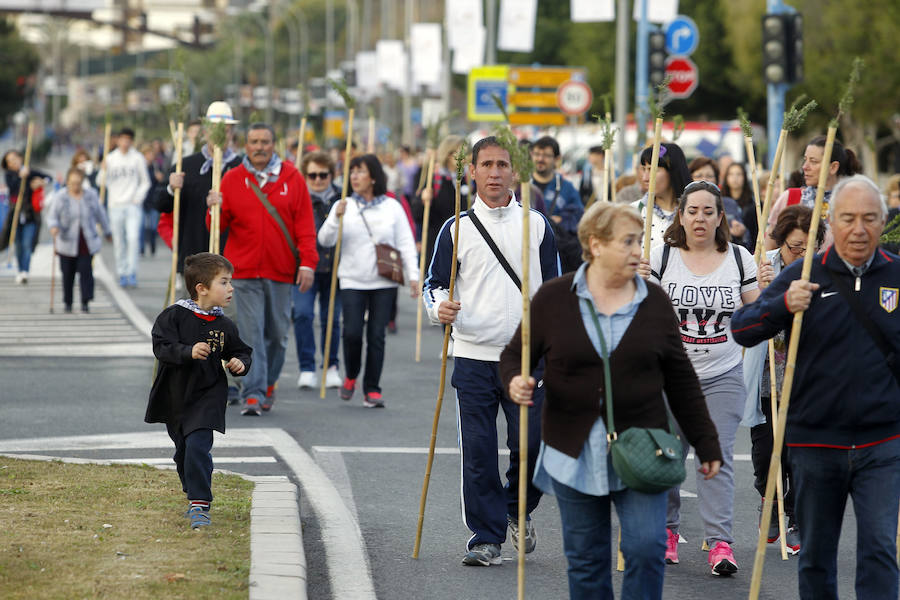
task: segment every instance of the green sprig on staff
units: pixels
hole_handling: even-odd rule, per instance
[[[345,81],[328,78],[327,81],[332,88],[341,96],[344,101],[345,105],[348,109],[355,109],[356,105],[356,100],[349,92],[347,85]]]
[[[509,154],[512,168],[521,184],[527,184],[530,180],[534,168],[528,147],[519,144],[518,140],[508,125],[503,125],[495,129],[494,134],[500,144]]]
[[[864,65],[863,61],[858,55],[853,61],[850,74],[848,80],[847,87],[839,102],[838,112],[835,116],[829,123],[829,127],[837,128],[841,116],[849,111],[854,100],[853,93],[860,79],[861,71]]]
[[[464,175],[468,156],[468,148],[466,143],[462,143],[454,157],[456,165],[457,180],[462,180]]]
[[[504,121],[509,122],[509,116],[506,107],[498,94],[494,93],[490,96],[504,117]]]
[[[656,92],[648,94],[648,107],[654,119],[663,118],[665,113],[664,109],[666,104],[671,100],[670,95],[669,86],[672,80],[672,75],[667,75],[661,83],[655,87]]]
[[[673,132],[672,141],[676,143],[678,139],[684,131],[685,127],[685,121],[684,116],[680,114],[673,117]]]
[[[749,119],[749,115],[742,107],[738,107],[737,112],[738,119],[744,136],[748,138],[752,138],[752,132],[751,123]]]
[[[209,140],[213,145],[223,149],[227,142],[227,131],[225,122],[221,120],[213,121],[205,119],[205,126],[208,132]]]
[[[799,106],[806,98],[805,93],[796,98],[789,109],[784,115],[782,129],[788,132],[791,132],[799,128],[805,121],[809,113],[819,106],[815,100],[811,100],[803,106]]]

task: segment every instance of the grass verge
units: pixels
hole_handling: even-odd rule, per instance
[[[212,526],[192,532],[183,516],[187,504],[176,472],[145,466],[119,465],[109,466],[21,460],[0,457],[0,597],[5,599],[104,598],[125,598],[132,600],[167,598],[205,598],[230,599],[247,598],[250,557],[250,512],[253,484],[235,475],[213,474]]]

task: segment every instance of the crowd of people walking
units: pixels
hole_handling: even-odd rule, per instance
[[[283,145],[270,123],[243,123],[243,146],[234,143],[238,122],[225,102],[214,102],[180,171],[160,144],[135,144],[135,131],[121,127],[108,154],[78,150],[57,190],[51,175],[25,167],[20,152],[7,151],[2,160],[8,197],[24,204],[5,216],[3,240],[15,235],[16,282],[26,285],[43,218],[60,259],[64,311],[72,312],[76,274],[84,313],[95,295],[92,262],[105,239],[112,242],[119,286],[137,288],[141,253],[155,254],[157,236],[177,250],[174,266],[183,279],[178,301],[161,314],[154,328],[154,350],[161,365],[146,420],[167,423],[194,527],[209,526],[212,430],[224,431],[226,397],[248,418],[273,412],[293,330],[299,390],[327,388],[347,402],[360,390],[364,408],[386,408],[392,391],[381,387],[389,332],[396,329],[400,291],[421,302],[432,325],[450,326],[460,461],[462,523],[472,532],[461,555],[464,566],[501,565],[503,542],[532,553],[540,535],[532,514],[544,493],[557,497],[571,598],[611,598],[611,506],[616,506],[625,561],[623,598],[661,598],[667,565],[678,565],[683,515],[679,486],[652,493],[628,486],[607,450],[618,434],[632,428],[668,429],[681,440],[674,457],[683,464],[691,447],[697,456],[695,490],[710,574],[730,577],[741,571],[735,551],[735,445],[740,425],[750,426],[755,490],[764,495],[773,448],[773,389],[780,392],[794,313],[805,312],[781,466],[788,551],[799,554],[799,588],[802,599],[836,598],[835,559],[846,498],[854,500],[859,536],[856,589],[860,598],[897,598],[896,538],[900,490],[900,374],[894,359],[900,338],[900,258],[878,246],[889,217],[889,204],[848,147],[835,143],[826,182],[827,215],[821,223],[811,221],[826,139],[816,136],[805,146],[799,186],[783,188],[762,230],[766,253],[755,259],[759,209],[745,165],[696,156],[690,163],[678,143],[660,142],[652,213],[648,197],[653,149],[639,151],[632,195],[624,189],[617,202],[601,202],[603,148],[594,148],[577,187],[560,170],[560,146],[554,137],[542,136],[528,146],[534,170],[523,184],[535,192],[529,230],[523,242],[522,207],[509,150],[493,135],[474,141],[460,179],[454,157],[469,141],[450,135],[437,147],[432,180],[408,147],[394,156]],[[522,295],[530,299],[530,377],[522,377]],[[497,416],[503,409],[510,455],[504,484],[497,461]],[[529,407],[527,473],[519,470],[519,404]],[[800,277],[809,231],[817,229],[811,281]],[[526,528],[518,529],[519,479],[527,477]],[[220,186],[212,182],[217,151],[222,151]],[[202,402],[171,392],[189,384]],[[457,191],[463,200],[458,224],[453,205]],[[225,145],[215,148],[216,130],[225,132]],[[766,533],[771,544],[781,535],[775,526]],[[772,338],[774,365],[763,354]]]

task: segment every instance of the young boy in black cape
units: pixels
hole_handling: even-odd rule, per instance
[[[227,396],[227,383],[222,364],[235,375],[245,375],[250,368],[252,349],[240,339],[235,324],[224,316],[222,308],[231,302],[233,291],[231,280],[233,268],[230,262],[221,255],[204,252],[186,257],[184,271],[185,286],[192,298],[180,300],[167,308],[158,316],[152,330],[153,351],[159,362],[158,372],[151,391],[145,419],[147,423],[161,422],[166,424],[168,433],[175,444],[174,459],[184,492],[188,496],[190,527],[195,530],[210,524],[209,510],[212,499],[211,487],[213,430],[224,433]]]

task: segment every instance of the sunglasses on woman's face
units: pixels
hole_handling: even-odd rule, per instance
[[[314,180],[318,179],[325,180],[330,177],[330,172],[311,172],[306,175],[307,179]]]

